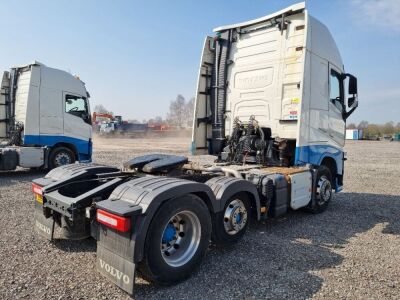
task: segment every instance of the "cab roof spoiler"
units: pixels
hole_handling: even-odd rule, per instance
[[[246,27],[252,25],[273,19],[280,16],[284,15],[286,16],[294,14],[299,13],[305,10],[305,2],[301,2],[296,4],[295,4],[269,15],[248,21],[240,23],[218,27],[213,30],[215,32],[220,32],[225,31],[230,29]]]

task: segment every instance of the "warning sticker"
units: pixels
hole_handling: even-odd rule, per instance
[[[300,103],[300,99],[298,98],[292,98],[291,101],[292,104],[296,104]]]

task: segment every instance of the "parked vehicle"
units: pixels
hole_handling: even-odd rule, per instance
[[[100,118],[107,119],[108,121],[112,121],[116,118],[111,114],[107,113],[103,113],[93,112],[92,119],[92,127],[94,132],[100,132],[101,127],[102,123],[104,124],[105,122],[102,122],[97,119]]]
[[[24,66],[11,68],[9,72],[4,72],[1,83],[0,106],[0,170],[13,170],[18,166],[29,168],[52,168],[77,161],[84,162],[90,162],[92,153],[91,130],[91,122],[89,104],[89,95],[83,82],[78,78],[64,71],[50,68],[38,62],[34,62]]]
[[[400,141],[400,133],[397,133],[393,134],[393,135],[391,139],[391,141]]]
[[[112,135],[133,136],[140,136],[144,135],[148,132],[149,128],[147,123],[132,123],[125,121],[123,121],[121,116],[116,116],[114,117],[110,117],[108,122],[102,122],[99,127],[99,131],[100,135]],[[98,117],[102,115],[97,114]]]
[[[216,28],[216,36],[206,38],[201,59],[191,148],[194,153],[204,152],[217,156],[213,165],[205,165],[182,156],[154,154],[137,157],[125,163],[122,170],[112,167],[82,164],[60,167],[33,181],[32,188],[36,198],[35,225],[37,232],[49,239],[53,239],[55,226],[60,227],[65,238],[83,238],[91,236],[97,240],[97,270],[131,295],[134,290],[135,274],[137,270],[147,279],[162,284],[173,284],[189,277],[201,262],[211,239],[218,244],[225,245],[237,242],[245,233],[251,219],[262,220],[281,216],[290,210],[305,209],[313,213],[323,212],[328,206],[335,191],[339,192],[343,186],[345,127],[346,119],[357,107],[357,79],[345,72],[338,49],[327,28],[308,13],[303,2],[257,20]],[[346,80],[349,97],[345,99]]]

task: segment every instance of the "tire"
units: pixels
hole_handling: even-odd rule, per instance
[[[139,265],[139,272],[148,280],[163,285],[170,285],[181,281],[187,279],[200,264],[208,248],[211,232],[211,218],[207,207],[203,200],[196,196],[190,194],[178,198],[172,199],[163,204],[155,215],[149,227],[146,238],[145,245],[145,255],[143,260]]]
[[[219,245],[223,246],[233,244],[242,238],[248,227],[250,219],[250,200],[247,194],[243,193],[239,193],[232,196],[226,203],[223,211],[217,214],[213,215],[213,229],[212,238],[213,242]]]
[[[313,190],[314,195],[313,196],[314,200],[312,201],[307,209],[313,213],[321,213],[325,211],[333,197],[333,184],[332,177],[330,169],[323,165],[318,167],[317,171],[316,180],[316,185]]]
[[[50,169],[52,169],[63,165],[75,163],[75,156],[74,154],[69,148],[65,147],[56,147],[50,152],[48,164]]]

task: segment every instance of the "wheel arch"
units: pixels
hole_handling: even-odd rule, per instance
[[[136,205],[142,207],[142,213],[136,234],[134,250],[134,257],[136,263],[143,259],[145,242],[150,224],[157,211],[162,208],[163,205],[170,200],[187,195],[194,195],[205,205],[210,214],[215,213],[218,209],[218,204],[210,187],[205,184],[177,178],[159,177],[142,177],[131,180],[117,187],[110,196],[114,204],[117,200],[123,198],[124,202],[129,202],[128,208]],[[99,203],[99,206],[103,205],[107,200]],[[110,208],[112,213],[112,206],[117,207],[113,204]]]
[[[320,165],[328,168],[331,174],[334,187],[336,188],[336,180],[338,173],[338,169],[336,160],[333,157],[329,156],[325,156],[321,161]]]
[[[63,142],[59,142],[55,144],[51,147],[51,149],[52,151],[57,148],[61,147],[65,147],[72,151],[74,154],[75,158],[78,162],[79,158],[79,156],[78,151],[75,145],[70,143]]]
[[[216,199],[219,203],[219,211],[223,210],[227,201],[236,194],[240,193],[244,193],[249,196],[251,206],[256,210],[257,221],[260,219],[260,200],[258,192],[256,187],[250,182],[242,179],[231,177],[222,176],[213,178],[206,182],[214,192]]]

